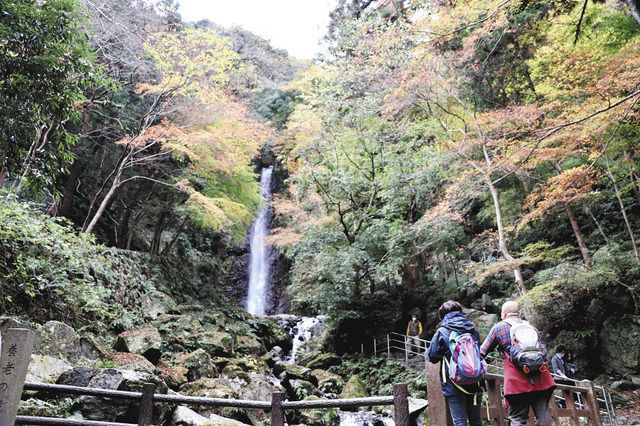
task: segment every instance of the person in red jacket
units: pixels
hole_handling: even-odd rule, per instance
[[[509,417],[511,426],[527,426],[529,408],[533,410],[538,426],[551,426],[552,422],[550,414],[549,401],[556,385],[548,369],[543,369],[537,376],[528,376],[517,368],[509,359],[509,349],[511,345],[511,338],[510,333],[511,325],[506,320],[519,318],[519,307],[516,301],[506,301],[502,307],[502,321],[492,327],[491,331],[484,341],[480,349],[483,358],[497,347],[504,359],[504,394],[509,406]]]

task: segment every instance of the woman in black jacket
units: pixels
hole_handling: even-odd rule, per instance
[[[480,336],[474,325],[463,315],[461,305],[455,301],[446,301],[439,309],[440,325],[433,337],[428,352],[430,362],[435,363],[442,362],[443,366],[440,370],[440,377],[442,385],[442,391],[449,406],[454,426],[482,426],[481,411],[481,386],[477,383],[470,385],[459,385],[451,381],[446,365],[450,362],[451,354],[449,346],[449,338],[452,330],[461,334],[468,333],[473,336],[478,345],[480,341]]]

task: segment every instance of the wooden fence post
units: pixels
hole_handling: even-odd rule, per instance
[[[282,403],[285,399],[285,393],[281,392],[275,392],[272,394],[271,411],[271,426],[285,426],[285,412]]]
[[[602,423],[596,392],[592,382],[587,380],[583,380],[578,383],[579,387],[587,389],[586,396],[586,404],[588,409],[590,413],[589,421],[589,425],[601,425]]]
[[[427,398],[429,402],[428,410],[429,420],[429,425],[436,426],[448,426],[452,425],[450,417],[448,414],[448,409],[446,401],[442,393],[442,389],[440,381],[440,364],[433,364],[429,361],[426,365],[427,385]]]
[[[36,335],[34,331],[22,328],[10,328],[2,332],[0,336],[0,345],[1,349],[0,360],[0,425],[13,425],[15,421],[33,348]]]
[[[568,389],[564,389],[563,392],[565,403],[566,409],[570,411],[569,424],[572,426],[580,426],[579,418],[577,414],[576,409],[574,397],[572,391]]]
[[[408,392],[408,388],[406,384],[394,384],[393,391],[394,395],[394,420],[396,426],[409,426],[409,415]]]
[[[503,405],[499,379],[492,378],[486,380],[487,386],[488,401],[487,402],[489,410],[488,411],[490,416],[489,421],[492,426],[503,426],[506,418],[506,411]]]
[[[139,411],[138,426],[150,426],[152,422],[153,414],[154,402],[153,404],[154,394],[156,389],[156,385],[152,383],[147,383],[143,385],[142,396]]]

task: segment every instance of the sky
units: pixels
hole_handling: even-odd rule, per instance
[[[321,50],[319,42],[326,33],[326,27],[329,21],[329,14],[336,0],[180,0],[180,11],[184,20],[189,21],[196,21],[206,19],[226,27],[238,25],[269,40],[274,47],[285,49],[292,55],[301,59],[310,59]]]

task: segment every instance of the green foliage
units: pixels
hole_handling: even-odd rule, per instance
[[[417,398],[425,398],[427,385],[425,373],[417,369],[408,369],[401,364],[403,363],[393,360],[389,360],[382,358],[361,358],[357,356],[343,357],[343,361],[339,366],[330,368],[329,371],[334,372],[344,377],[350,377],[354,375],[360,376],[365,383],[370,394],[373,395],[393,395],[393,385],[397,383],[407,383],[409,388],[410,395]]]
[[[95,56],[89,47],[84,30],[85,19],[81,15],[78,0],[52,0],[44,3],[27,0],[3,2],[0,8],[0,49],[3,53],[0,58],[0,109],[2,113],[0,120],[0,159],[8,172],[16,176],[26,175],[24,184],[35,192],[45,189],[52,190],[57,178],[62,175],[73,158],[70,149],[77,141],[77,131],[74,127],[81,113],[78,105],[84,100],[83,89],[102,81],[100,69],[94,65]],[[38,151],[33,152],[34,142]]]

